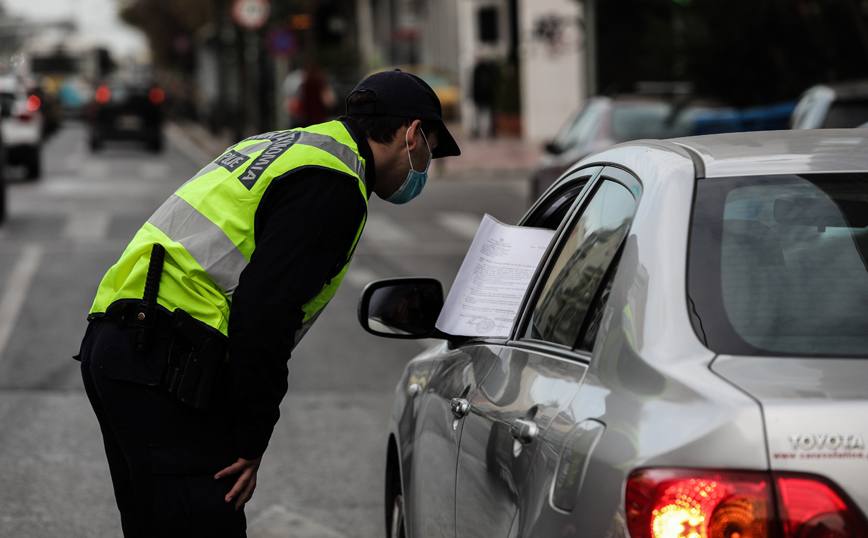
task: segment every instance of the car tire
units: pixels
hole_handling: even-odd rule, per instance
[[[163,140],[161,136],[150,141],[148,145],[150,150],[155,153],[160,153],[163,149]]]
[[[95,152],[101,150],[103,147],[103,143],[101,139],[94,137],[93,136],[90,140],[89,144],[91,152]]]
[[[0,225],[4,222],[6,215],[6,208],[7,204],[6,199],[6,184],[5,175],[0,170]],[[1,162],[0,166],[3,166]]]
[[[37,146],[31,149],[28,153],[25,161],[25,165],[27,172],[25,177],[29,180],[35,180],[41,177],[41,148]]]

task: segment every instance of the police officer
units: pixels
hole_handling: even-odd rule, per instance
[[[366,219],[368,199],[373,192],[390,203],[403,204],[421,193],[431,159],[461,154],[443,122],[439,100],[427,84],[414,75],[396,70],[373,75],[360,82],[347,99],[347,114],[337,120],[302,129],[264,133],[235,144],[176,191],[141,228],[99,286],[79,356],[84,385],[100,425],[125,537],[242,537],[247,532],[243,508],[256,486],[257,472],[279,414],[279,405],[286,392],[289,354],[333,296],[348,267]]]

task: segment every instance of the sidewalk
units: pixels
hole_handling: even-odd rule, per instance
[[[541,144],[528,143],[518,138],[473,139],[467,135],[459,125],[448,125],[461,150],[461,156],[434,160],[431,166],[431,176],[446,179],[495,179],[499,178],[520,179],[528,179],[542,151]],[[193,153],[201,158],[203,165],[219,156],[234,141],[225,136],[216,136],[199,124],[191,122],[172,122],[167,127],[171,133],[180,134],[194,146]]]
[[[453,179],[473,179],[507,177],[514,179],[528,179],[536,165],[542,150],[542,145],[538,143],[529,143],[518,138],[507,137],[493,138],[471,138],[458,125],[448,125],[449,129],[461,149],[461,156],[442,159],[432,162],[432,175]]]

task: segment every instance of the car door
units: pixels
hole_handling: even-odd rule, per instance
[[[429,537],[455,537],[455,513],[456,471],[460,442],[466,415],[481,383],[499,359],[504,341],[471,339],[441,357],[427,379],[424,391],[416,398],[418,409],[415,425],[414,440],[405,505],[410,535]],[[589,180],[601,170],[597,167],[575,175],[567,182],[555,188],[531,208],[522,224],[553,229],[558,227]],[[497,379],[502,379],[503,373],[499,371]]]
[[[537,491],[526,491],[531,477],[530,488],[548,484],[554,502],[568,507],[571,501],[569,485],[551,488],[552,478],[536,476],[540,470],[553,474],[546,464],[540,467],[534,463],[541,451],[564,454],[563,447],[567,442],[576,450],[600,432],[596,424],[577,425],[564,420],[561,411],[568,407],[579,388],[587,369],[596,333],[621,248],[633,217],[641,189],[634,177],[617,168],[605,168],[585,190],[571,216],[564,223],[527,297],[521,324],[516,329],[513,340],[503,347],[470,402],[470,411],[463,420],[456,483],[456,537],[462,538],[516,535],[521,525],[521,507],[534,505],[523,498],[538,496]],[[571,451],[566,457],[572,461],[575,457]]]
[[[461,422],[456,416],[462,413],[464,404],[493,365],[500,351],[500,345],[478,342],[458,347],[440,359],[431,375],[423,392],[417,397],[419,408],[416,422],[411,466],[405,505],[409,536],[430,538],[453,538],[455,526],[455,471],[460,439],[462,433]]]

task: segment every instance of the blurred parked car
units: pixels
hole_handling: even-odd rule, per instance
[[[626,94],[617,96],[598,96],[590,98],[580,110],[569,118],[552,141],[546,144],[536,169],[531,178],[531,200],[536,200],[563,172],[580,159],[594,152],[620,142],[645,138],[669,138],[694,134],[694,127],[697,114],[712,109],[708,105],[696,103],[680,105],[665,97]]]
[[[801,96],[791,117],[790,124],[792,129],[846,128],[858,126],[868,121],[868,80],[834,84],[825,84],[813,86]]]
[[[446,340],[409,362],[397,386],[388,429],[386,479],[387,537],[548,536],[659,538],[863,538],[868,536],[868,420],[868,151],[868,132],[845,130],[752,132],[624,143],[588,157],[564,174],[527,213],[519,224],[557,230],[530,283],[508,338],[451,337],[433,329],[434,314],[392,327],[390,315],[398,304],[413,304],[422,312],[440,311],[440,283],[431,279],[384,280],[370,284],[362,294],[358,316],[366,331],[395,338],[440,338]]]
[[[98,85],[93,98],[86,111],[90,128],[90,147],[93,152],[102,149],[107,141],[141,141],[151,150],[158,153],[163,147],[163,113],[162,106],[165,99],[165,92],[157,85],[125,81],[113,81]]]
[[[38,179],[41,174],[41,154],[43,137],[44,119],[41,108],[41,102],[38,96],[26,93],[23,82],[15,75],[2,75],[0,81],[0,129],[6,153],[6,163],[13,165],[24,165],[26,179]]]

